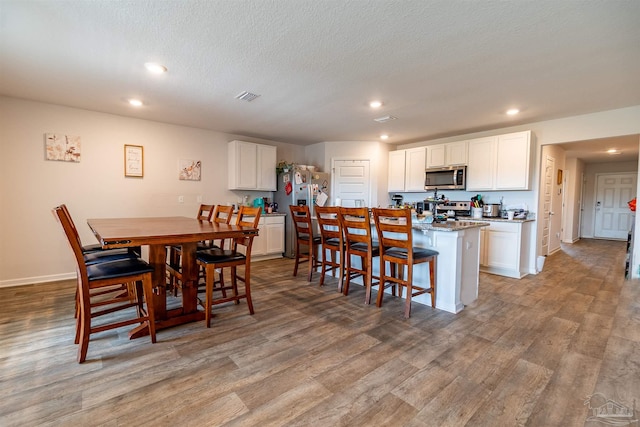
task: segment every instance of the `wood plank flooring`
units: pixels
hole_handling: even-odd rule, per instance
[[[310,284],[303,273],[293,279],[293,261],[287,259],[255,263],[252,269],[255,316],[250,316],[245,304],[216,307],[211,330],[199,322],[160,331],[155,345],[146,338],[129,341],[126,328],[92,336],[86,364],[76,364],[73,310],[74,283],[70,281],[0,289],[0,426],[116,426],[120,425],[165,426],[310,426],[583,426],[590,414],[583,401],[596,391],[629,408],[640,401],[640,282],[623,280],[625,242],[582,240],[547,258],[543,273],[518,280],[481,273],[478,301],[457,315],[414,304],[411,319],[404,320],[402,301],[389,296],[381,309],[364,305],[364,289],[355,285],[347,298],[336,291],[336,278],[329,278],[321,289],[317,272]]]

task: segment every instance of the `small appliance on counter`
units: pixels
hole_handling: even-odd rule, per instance
[[[501,215],[501,204],[484,204],[483,209],[483,217],[493,218],[500,217]]]
[[[253,207],[257,207],[261,208],[261,213],[264,214],[265,212],[265,206],[264,199],[260,197],[259,198],[255,198],[253,201]]]
[[[403,196],[398,194],[394,194],[391,198],[396,208],[399,208],[403,206]]]

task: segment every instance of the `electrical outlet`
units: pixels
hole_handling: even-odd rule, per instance
[[[180,195],[179,197],[178,195],[178,203],[184,203],[184,196]]]

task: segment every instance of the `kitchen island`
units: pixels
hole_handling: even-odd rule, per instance
[[[453,313],[457,313],[463,310],[464,306],[474,302],[478,296],[480,250],[480,231],[482,227],[488,227],[490,223],[465,221],[451,221],[442,223],[413,223],[413,246],[438,250],[436,281],[436,308]],[[420,285],[427,285],[429,280],[429,272],[427,263],[414,267],[414,279]],[[430,295],[424,294],[411,299],[418,303],[430,305]]]
[[[436,263],[436,308],[453,313],[457,313],[463,310],[464,306],[477,300],[478,292],[480,252],[480,231],[482,227],[487,227],[491,224],[485,222],[459,221],[449,221],[441,223],[434,223],[414,222],[412,226],[413,230],[413,246],[436,250],[439,254]],[[429,272],[428,263],[414,265],[414,282],[419,286],[429,287]],[[412,298],[412,302],[431,306],[429,293]],[[373,276],[379,276],[380,266],[379,258],[374,258],[373,263]],[[373,237],[377,239],[376,227],[372,227]],[[361,279],[356,279],[355,283],[362,284]],[[352,262],[359,263],[357,256]],[[390,293],[390,288],[384,292]]]

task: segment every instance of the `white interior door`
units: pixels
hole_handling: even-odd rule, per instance
[[[552,254],[561,249],[564,200],[564,188],[565,176],[555,168],[555,159],[553,161],[554,167],[552,171],[551,184],[552,191],[551,198],[550,216],[549,227],[549,243],[548,254]]]
[[[624,173],[620,174],[596,174],[596,195],[595,218],[594,236],[598,238],[619,239],[626,240],[633,221],[633,215],[627,204],[636,195],[636,186],[637,174],[633,173]]]
[[[541,253],[545,255],[549,253],[549,245],[550,223],[551,209],[553,186],[553,176],[555,165],[555,159],[549,156],[545,158],[544,180],[543,193],[542,232]]]
[[[332,175],[333,187],[332,192],[334,200],[330,201],[334,204],[336,198],[341,198],[341,206],[350,207],[356,207],[356,200],[364,200],[365,206],[370,206],[370,167],[369,160],[333,160]]]

